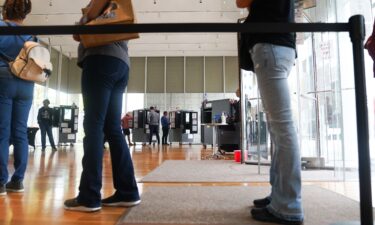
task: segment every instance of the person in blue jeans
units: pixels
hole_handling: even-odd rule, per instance
[[[129,61],[128,50],[126,40],[97,47],[84,48],[82,44],[79,45],[78,65],[82,67],[82,91],[85,117],[83,123],[85,135],[83,142],[84,154],[82,161],[83,170],[81,176],[78,196],[72,199],[66,200],[64,204],[65,209],[78,211],[91,212],[100,210],[102,206],[112,206],[129,207],[134,206],[140,203],[140,198],[137,185],[135,178],[133,165],[129,149],[121,130],[121,124],[122,102],[123,94],[128,82],[129,72]],[[113,181],[115,192],[113,195],[107,198],[101,200],[102,176],[103,148],[103,143],[104,133],[109,142],[112,165]],[[87,15],[81,19],[81,23],[83,24],[97,17],[108,3],[108,0],[91,0]],[[80,41],[79,36],[73,36],[75,40]]]
[[[147,120],[148,120],[149,128],[150,131],[149,136],[149,145],[151,145],[153,134],[155,134],[157,139],[158,145],[160,144],[159,127],[159,117],[160,117],[158,112],[156,111],[155,107],[151,106],[150,108],[150,112],[149,112]]]
[[[49,141],[53,151],[57,150],[55,145],[52,131],[53,117],[53,109],[49,107],[50,101],[46,98],[43,102],[43,107],[41,107],[38,111],[38,113],[37,118],[41,133],[42,151],[45,151],[46,147],[46,134],[48,135]]]
[[[270,135],[275,148],[270,170],[270,177],[271,191],[270,195],[264,198],[254,200],[254,207],[251,211],[251,215],[255,220],[274,223],[298,225],[303,223],[304,218],[303,214],[301,196],[301,167],[300,152],[296,130],[293,122],[290,96],[287,78],[293,67],[296,55],[296,39],[294,33],[286,33],[274,34],[258,33],[249,35],[243,40],[248,45],[242,45],[250,54],[252,69],[255,73],[257,78],[259,90],[264,108],[267,115],[267,120],[269,125]],[[249,24],[259,22],[290,23],[294,22],[294,0],[236,0],[237,6],[241,8],[248,8],[250,13],[245,22]]]
[[[4,195],[8,192],[24,192],[23,179],[27,167],[28,157],[27,123],[30,109],[32,104],[33,97],[34,83],[29,81],[23,80],[16,77],[10,72],[8,62],[15,59],[26,41],[34,40],[33,36],[27,35],[18,36],[12,35],[7,36],[0,36],[0,195]],[[18,0],[12,1],[6,0],[3,6],[3,16],[4,20],[0,20],[0,26],[18,26],[22,25],[24,20],[31,10],[31,2],[27,0]],[[9,174],[8,171],[9,149],[10,139],[14,147],[14,163],[15,171],[8,183]]]
[[[169,135],[170,122],[168,116],[168,112],[166,111],[164,111],[161,120],[163,134],[162,137],[162,145],[168,145],[168,133]]]

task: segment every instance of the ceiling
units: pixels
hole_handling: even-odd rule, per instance
[[[235,23],[237,19],[246,16],[246,10],[236,8],[235,0],[132,0],[136,13],[138,23],[184,23],[188,22],[193,23],[204,22],[227,23]],[[157,34],[141,34],[140,39],[130,41],[129,50],[131,56],[232,56],[237,55],[237,49],[236,34],[224,33],[159,33]],[[88,4],[89,0],[32,0],[33,6],[32,13],[26,18],[25,25],[73,25],[81,16],[81,8]],[[70,35],[62,35],[60,36],[40,36],[43,41],[50,43],[55,48],[61,50],[66,55],[72,58],[76,57],[77,53],[77,43],[72,39]],[[5,0],[0,0],[2,6]]]

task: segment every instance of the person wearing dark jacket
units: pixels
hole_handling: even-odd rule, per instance
[[[46,134],[48,135],[49,141],[53,151],[57,151],[54,141],[52,132],[53,112],[52,108],[49,107],[50,102],[47,98],[43,101],[43,105],[44,106],[39,109],[37,118],[41,133],[42,151],[45,151],[46,145]]]
[[[167,115],[169,114],[167,113],[169,112],[165,111],[164,110],[163,115],[161,119],[162,131],[163,132],[162,137],[162,145],[168,145],[168,142],[167,142],[169,131],[170,123],[169,119]]]
[[[301,165],[300,152],[297,134],[293,119],[291,105],[290,93],[288,85],[288,76],[293,67],[296,55],[296,37],[295,33],[257,33],[246,36],[248,37],[244,40],[247,45],[241,45],[250,54],[249,65],[252,65],[251,70],[255,72],[259,90],[269,126],[271,139],[274,144],[274,151],[271,164],[270,175],[271,193],[264,198],[254,200],[254,207],[251,211],[251,215],[255,220],[272,223],[296,225],[303,224],[304,219],[301,195]],[[294,0],[236,0],[236,3],[239,8],[249,8],[249,15],[245,21],[250,27],[252,23],[294,23]]]

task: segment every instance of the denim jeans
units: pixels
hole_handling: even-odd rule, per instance
[[[9,158],[9,144],[11,138],[14,148],[14,165],[15,171],[11,179],[13,181],[22,181],[26,170],[28,158],[28,147],[27,128],[27,124],[29,113],[32,103],[34,86],[33,82],[23,80],[13,77],[15,78],[0,78],[0,185],[7,183],[9,176],[7,167]]]
[[[270,183],[272,187],[270,196],[271,202],[268,206],[268,210],[274,215],[285,220],[299,221],[303,219],[303,214],[301,198],[301,166],[300,153],[296,129],[293,122],[290,96],[287,78],[294,64],[295,54],[295,50],[291,48],[287,47],[263,43],[258,43],[250,51],[251,56],[254,63],[254,67],[257,78],[259,90],[269,126],[270,135],[274,145],[275,149],[271,164],[270,173]]]
[[[52,148],[56,148],[53,137],[52,130],[52,126],[47,122],[41,121],[39,124],[40,129],[41,133],[41,137],[42,147],[44,150],[46,147],[46,134],[48,135],[49,141]]]
[[[126,63],[114,57],[101,55],[87,56],[83,63],[82,82],[82,90],[85,115],[83,124],[85,135],[83,142],[84,148],[84,155],[82,161],[83,170],[79,188],[78,202],[89,207],[96,207],[101,205],[102,170],[103,152],[103,145],[104,133],[107,138],[109,144],[112,164],[113,182],[116,191],[115,195],[118,199],[128,201],[140,200],[137,184],[135,178],[133,164],[128,146],[122,133],[121,123],[122,100],[124,91],[127,85],[129,73],[129,68]]]
[[[162,144],[167,144],[168,142],[169,127],[162,127],[162,133],[163,131],[162,138]]]

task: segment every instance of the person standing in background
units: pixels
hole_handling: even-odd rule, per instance
[[[170,122],[168,117],[168,113],[169,112],[165,111],[164,110],[163,115],[161,119],[162,129],[163,134],[162,137],[162,145],[168,145],[168,140],[167,142],[169,132],[170,124]]]
[[[84,153],[82,161],[82,171],[78,195],[64,202],[64,208],[68,210],[88,212],[94,212],[100,210],[102,206],[115,207],[130,207],[140,204],[141,201],[134,173],[134,168],[129,149],[122,132],[121,125],[121,114],[124,91],[128,83],[130,64],[127,41],[116,42],[96,47],[85,48],[80,42],[78,49],[78,64],[82,69],[82,75],[81,80],[83,101],[85,114],[83,123],[85,136],[83,142]],[[113,184],[115,191],[111,196],[103,199],[101,194],[102,184],[103,158],[103,144],[104,134],[108,139],[110,150],[111,162],[113,177]],[[91,0],[87,8],[87,12],[81,19],[79,24],[85,24],[101,15],[111,0]],[[74,40],[81,42],[79,35],[73,35]]]
[[[13,75],[10,71],[8,62],[16,58],[26,41],[35,41],[35,38],[29,35],[2,35],[0,38],[0,195],[6,195],[7,192],[24,192],[23,179],[27,167],[28,157],[27,123],[30,109],[32,104],[34,87],[34,83],[29,81],[23,80]],[[0,20],[0,26],[21,26],[25,18],[31,11],[32,4],[30,0],[5,0],[2,10],[3,20]],[[10,138],[14,147],[14,165],[15,169],[10,181],[8,182],[9,175],[8,171],[9,149]]]
[[[49,107],[50,101],[46,98],[43,102],[43,107],[40,108],[38,112],[37,118],[41,133],[42,151],[45,151],[46,147],[46,134],[48,135],[49,141],[53,151],[57,151],[54,141],[52,130],[53,116],[53,112],[52,108]]]
[[[151,105],[150,110],[148,117],[148,120],[150,132],[149,139],[149,145],[151,145],[153,134],[155,134],[157,138],[158,144],[158,145],[160,144],[159,129],[159,117],[160,117],[158,113],[156,112],[154,107],[152,106]]]
[[[270,175],[271,192],[269,196],[261,199],[254,200],[254,207],[251,211],[252,218],[259,221],[282,224],[297,225],[303,224],[304,217],[302,208],[301,189],[301,163],[300,152],[297,134],[292,115],[290,93],[287,79],[293,67],[296,55],[296,37],[295,33],[255,33],[241,38],[241,48],[245,48],[245,52],[250,53],[250,58],[248,64],[252,65],[251,70],[255,71],[259,90],[269,126],[271,139],[274,144],[274,151],[271,164]],[[272,22],[273,23],[294,23],[294,0],[236,0],[236,3],[239,8],[249,8],[249,15],[245,21],[250,27],[252,23]]]
[[[133,118],[131,114],[131,112],[127,112],[129,113],[126,113],[124,117],[123,117],[121,121],[123,133],[127,138],[128,140],[128,144],[129,146],[133,146],[133,142],[132,144],[130,136],[131,134],[130,129]]]
[[[239,100],[235,100],[231,99],[230,102],[231,106],[233,109],[234,110],[233,115],[233,122],[237,123],[240,122],[241,122],[241,92],[240,88],[237,88],[235,95],[239,98]]]

